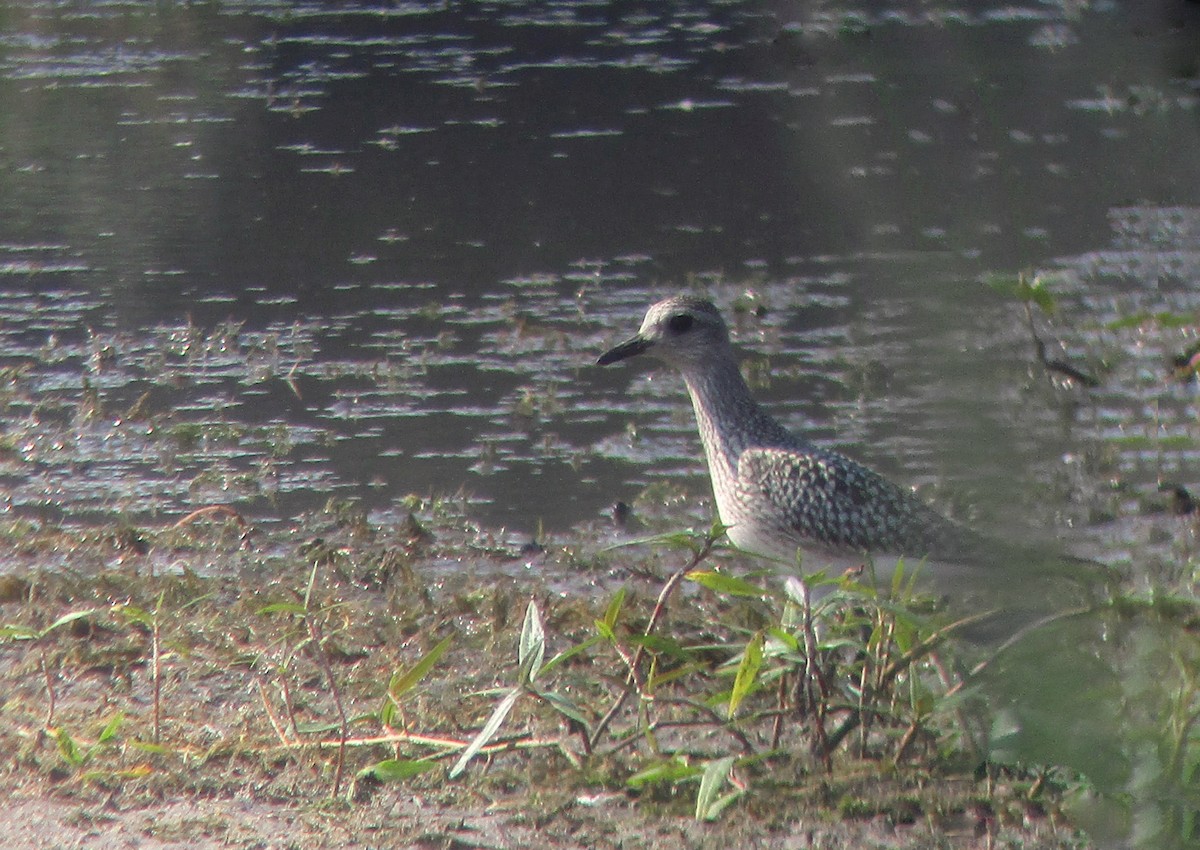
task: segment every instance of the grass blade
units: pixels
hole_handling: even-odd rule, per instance
[[[690,580],[699,584],[715,592],[722,593],[737,597],[760,598],[766,596],[766,591],[760,587],[742,579],[709,570],[693,570],[685,576]]]
[[[741,658],[729,699],[728,716],[733,718],[743,700],[752,690],[757,681],[758,675],[763,663],[764,633],[760,630],[750,640],[747,644]]]
[[[97,744],[106,743],[114,737],[124,721],[124,715],[118,711],[110,720],[101,732],[97,739]]]
[[[255,614],[262,615],[277,613],[287,613],[299,616],[304,616],[307,612],[306,608],[302,603],[284,602],[279,602],[266,605],[257,610]]]
[[[495,735],[511,711],[522,692],[521,688],[514,688],[508,692],[496,707],[481,730],[465,749],[448,774],[448,778],[454,779],[462,772],[470,761]]]
[[[607,607],[602,621],[610,633],[615,626],[626,597],[627,591],[625,587],[621,587],[614,596]]]
[[[571,700],[563,695],[553,692],[538,692],[536,694],[562,716],[578,724],[586,730],[587,726],[587,719],[580,708]]]
[[[601,635],[595,635],[580,643],[560,652],[544,663],[540,669],[539,674],[543,674],[556,666],[585,651],[598,643],[603,639]]]
[[[545,636],[540,613],[535,602],[531,601],[527,607],[518,648],[519,682],[523,684],[533,681],[540,671],[545,651]]]
[[[401,696],[415,685],[428,673],[449,647],[453,636],[447,636],[422,657],[419,661],[406,671],[402,673],[398,671],[392,678],[388,688],[388,693],[391,699],[398,702]]]
[[[731,800],[722,803],[719,794],[736,759],[732,755],[709,761],[705,765],[696,802],[695,816],[696,820],[707,821],[714,820]]]
[[[365,767],[356,774],[357,780],[372,779],[382,783],[400,781],[421,774],[435,767],[438,762],[428,759],[386,759]]]
[[[644,768],[628,778],[625,784],[632,789],[639,789],[648,785],[667,784],[673,784],[683,781],[692,779],[702,772],[700,768],[689,764],[683,756],[675,755]]]
[[[86,762],[86,756],[79,748],[76,742],[65,729],[60,728],[55,731],[54,736],[61,756],[73,767],[80,767]]]
[[[40,635],[43,636],[63,626],[73,622],[91,616],[98,610],[93,608],[73,612],[63,615],[41,631]]]

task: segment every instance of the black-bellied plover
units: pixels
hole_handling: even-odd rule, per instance
[[[742,550],[794,562],[800,552],[804,570],[840,569],[872,559],[880,569],[902,557],[913,564],[926,560],[935,571],[939,564],[962,566],[979,561],[991,547],[971,530],[940,515],[911,493],[857,462],[790,432],[763,410],[753,398],[736,361],[727,326],[711,301],[684,294],[651,305],[637,334],[603,354],[597,362],[604,366],[645,352],[680,370],[690,395],[706,457],[719,517],[731,541]]]

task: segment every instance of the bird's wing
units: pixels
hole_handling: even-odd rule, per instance
[[[971,533],[939,515],[914,496],[866,467],[835,453],[818,450],[805,451],[775,448],[746,449],[738,460],[737,483],[748,503],[764,500],[789,519],[790,528],[803,539],[829,547],[863,552],[905,555],[910,558],[945,557],[966,551]]]

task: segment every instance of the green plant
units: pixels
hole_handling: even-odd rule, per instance
[[[45,647],[46,641],[50,635],[67,626],[83,621],[97,613],[97,609],[90,608],[70,612],[59,617],[44,628],[38,629],[17,624],[8,624],[0,627],[0,639],[7,638],[19,641],[27,641],[37,648],[39,654],[41,671],[43,675],[47,694],[47,702],[45,726],[53,727],[57,700],[57,690],[55,684],[56,672],[51,669]]]
[[[539,676],[570,656],[561,654],[543,665],[545,650],[545,634],[541,616],[537,604],[532,601],[527,606],[518,646],[516,685],[501,692],[501,698],[479,732],[466,746],[447,775],[452,779],[463,772],[471,760],[492,741],[520,698],[527,695],[548,705],[569,721],[586,729],[586,720],[581,710],[567,696],[543,688],[535,684]],[[581,650],[574,648],[568,652],[573,655]]]
[[[345,756],[350,736],[350,722],[338,679],[334,673],[326,648],[326,637],[323,624],[324,616],[332,609],[328,607],[319,609],[314,607],[314,595],[320,566],[326,559],[326,550],[320,546],[317,554],[309,553],[312,565],[307,586],[301,603],[288,602],[272,603],[259,609],[259,615],[282,613],[290,614],[303,624],[304,636],[292,650],[288,658],[294,658],[300,650],[308,647],[327,683],[337,714],[337,722],[335,727],[339,734],[337,745],[337,757],[330,796],[336,797],[340,794],[345,768]],[[306,731],[326,731],[329,727],[323,724],[307,727]],[[302,729],[293,719],[292,728]]]

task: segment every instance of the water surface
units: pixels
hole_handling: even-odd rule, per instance
[[[231,503],[262,522],[283,521],[334,496],[360,499],[386,519],[407,495],[465,495],[475,518],[523,534],[563,532],[659,479],[683,483],[703,518],[706,484],[680,383],[641,364],[600,371],[594,356],[633,330],[650,300],[684,287],[701,287],[727,309],[748,291],[764,310],[734,323],[760,393],[788,424],[924,490],[948,511],[991,528],[1027,526],[1133,548],[1148,535],[1138,522],[1165,479],[1190,482],[1196,456],[1195,385],[1172,380],[1163,364],[1196,336],[1200,178],[1197,138],[1197,8],[1172,2],[1130,11],[1114,4],[874,4],[668,3],[642,8],[588,2],[335,4],[295,3],[62,5],[6,2],[0,55],[0,293],[4,493],[12,513],[61,521],[170,518],[209,502]],[[1053,278],[1060,311],[1037,326],[1052,352],[1102,376],[1098,390],[1053,386],[1036,362],[1022,310],[980,282],[1026,269]]]

